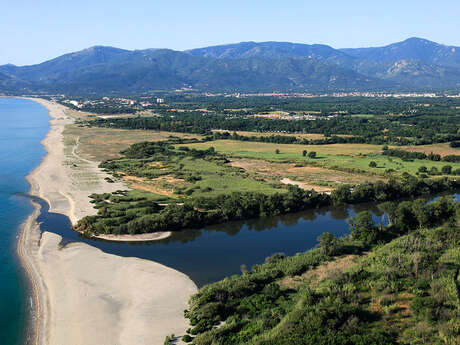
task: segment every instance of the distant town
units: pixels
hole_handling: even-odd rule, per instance
[[[82,97],[70,97],[64,94],[55,95],[51,94],[49,95],[39,95],[41,97],[45,97],[62,104],[79,110],[92,109],[100,107],[106,108],[109,107],[113,108],[114,112],[124,112],[131,113],[144,110],[155,109],[162,107],[168,107],[164,97],[148,96],[124,97],[104,97],[95,99]],[[194,96],[236,98],[261,97],[294,98],[324,98],[328,97],[337,98],[357,97],[378,98],[394,98],[398,99],[409,98],[460,98],[460,94],[422,93],[394,93],[372,92],[352,92],[330,93],[315,94],[309,93],[280,93],[274,92],[272,93],[208,93],[200,94],[196,93],[190,94]],[[39,97],[36,94],[31,97]]]

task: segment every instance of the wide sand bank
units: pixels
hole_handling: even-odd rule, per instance
[[[31,278],[35,297],[35,308],[34,312],[36,343],[58,345],[104,345],[163,344],[166,335],[174,334],[180,337],[189,325],[183,316],[189,296],[197,290],[196,286],[186,275],[154,262],[133,258],[126,258],[107,254],[94,247],[81,243],[74,243],[60,247],[61,236],[46,232],[42,234],[35,220],[38,214],[38,208],[24,226],[19,243],[18,251]],[[37,100],[48,109],[52,118],[50,131],[42,143],[48,152],[41,165],[28,176],[31,186],[31,193],[48,201],[51,212],[66,214],[74,224],[78,219],[96,212],[89,202],[88,194],[126,189],[123,185],[107,183],[103,178],[107,176],[97,168],[97,163],[81,159],[76,155],[73,148],[64,144],[63,130],[66,125],[74,121],[66,115],[63,106],[42,100]]]

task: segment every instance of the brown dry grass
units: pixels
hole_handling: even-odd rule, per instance
[[[317,267],[313,270],[307,272],[302,276],[308,280],[313,280],[318,283],[323,280],[328,279],[337,272],[344,272],[344,270],[355,264],[355,260],[360,256],[357,255],[346,255],[346,256],[338,258],[332,261],[326,263]]]
[[[318,155],[326,154],[327,155],[355,155],[375,153],[379,153],[383,150],[381,145],[362,144],[339,144],[317,145],[304,145],[282,144],[271,143],[249,142],[244,142],[232,140],[218,140],[218,141],[189,144],[183,145],[199,149],[206,149],[212,146],[219,152],[230,154],[237,154],[243,152],[266,153],[274,153],[277,148],[283,153],[291,153],[300,154],[304,150],[317,152]]]
[[[129,184],[132,189],[136,189],[151,192],[156,194],[163,195],[171,197],[174,193],[174,188],[178,186],[183,186],[187,184],[183,180],[175,178],[171,176],[163,176],[153,179],[152,180],[134,176],[126,175],[122,177]]]
[[[311,286],[314,288],[318,286],[319,282],[330,278],[334,276],[339,272],[342,272],[349,267],[355,264],[355,260],[360,256],[356,255],[347,255],[328,262],[321,265],[313,269],[308,271],[299,277],[287,277],[280,281],[280,286],[294,289],[302,285],[306,282],[310,282]]]
[[[124,180],[129,184],[130,188],[149,192],[162,195],[170,196],[171,192],[166,190],[161,189],[156,186],[150,184],[144,179],[139,177],[126,175],[127,176],[123,176],[123,180]]]
[[[68,138],[75,140],[79,139],[78,153],[85,158],[95,161],[101,162],[106,160],[120,157],[120,152],[126,149],[131,145],[138,142],[147,141],[158,141],[167,140],[170,135],[185,138],[200,138],[200,135],[192,135],[180,133],[152,131],[138,130],[128,130],[108,128],[84,127],[80,127],[77,125],[71,125],[66,127],[65,134]]]
[[[441,156],[450,155],[460,155],[460,148],[454,148],[450,147],[448,143],[438,143],[440,144],[427,145],[413,146],[409,146],[393,147],[396,148],[413,152],[423,152],[427,154],[431,153],[432,152],[436,154],[440,154]]]
[[[263,176],[266,179],[276,181],[287,179],[291,180],[291,182],[285,180],[283,183],[288,183],[295,184],[304,189],[314,189],[319,192],[329,192],[334,189],[335,185],[347,183],[351,184],[362,183],[364,179],[373,183],[381,178],[377,176],[367,176],[334,170],[310,166],[305,166],[297,167],[292,163],[280,163],[270,162],[259,159],[241,159],[233,158],[230,163],[232,166],[241,168],[248,172]]]
[[[322,186],[312,184],[298,181],[292,180],[288,178],[281,179],[281,183],[283,183],[287,185],[295,185],[302,189],[307,190],[311,190],[313,189],[317,192],[324,193],[330,193],[333,189],[332,187]]]
[[[80,120],[89,120],[92,118],[96,118],[96,115],[88,112],[79,111],[69,108],[66,107],[64,111],[66,114],[67,115],[75,119]]]

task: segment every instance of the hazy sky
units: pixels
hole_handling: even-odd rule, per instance
[[[322,43],[338,48],[385,45],[415,36],[429,39],[441,43],[460,46],[460,0],[429,1],[425,0],[343,1],[275,0],[233,0],[229,1],[209,0],[171,0],[167,1],[143,0],[79,0],[75,1],[59,0],[0,0],[0,64],[11,63],[20,65],[37,63],[66,53],[83,49],[95,45],[108,45],[127,49],[166,48],[181,50],[212,45],[250,41],[286,41],[311,44]]]

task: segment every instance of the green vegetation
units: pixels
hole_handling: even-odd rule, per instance
[[[170,335],[165,337],[164,345],[173,345],[175,340],[175,335],[173,334]]]
[[[196,228],[228,221],[254,218],[281,214],[316,208],[338,203],[354,203],[376,201],[381,202],[400,198],[452,190],[459,185],[455,180],[442,179],[436,180],[422,180],[406,175],[401,181],[393,180],[388,182],[366,183],[356,186],[343,185],[329,195],[317,193],[313,190],[303,190],[296,186],[288,185],[279,190],[262,181],[257,181],[248,174],[228,165],[225,157],[221,155],[212,147],[202,150],[180,145],[177,149],[171,142],[144,142],[133,145],[123,152],[123,158],[108,161],[100,165],[117,177],[131,178],[136,184],[143,182],[142,188],[151,191],[155,186],[147,183],[154,181],[167,181],[174,186],[174,193],[161,197],[157,194],[148,195],[133,195],[133,192],[118,192],[114,194],[93,195],[95,206],[98,210],[98,214],[80,219],[75,230],[90,234],[135,234],[162,231],[173,231],[188,228]],[[308,159],[314,159],[316,152],[310,150]],[[183,143],[180,138],[172,142]]]
[[[132,129],[158,130],[191,133],[206,134],[215,139],[224,139],[293,144],[369,143],[367,144],[418,145],[456,141],[460,140],[459,128],[460,122],[458,101],[450,99],[419,100],[389,100],[358,98],[333,99],[329,98],[324,100],[312,99],[303,99],[253,98],[238,100],[224,100],[219,104],[222,98],[189,97],[165,109],[154,109],[159,116],[151,117],[142,116],[125,118],[97,119],[86,123],[93,126]],[[211,132],[214,130],[285,133],[309,133],[324,134],[324,138],[310,140],[294,136],[275,134],[270,136],[244,135],[233,133]],[[370,118],[356,117],[347,115],[363,109],[376,115]],[[287,118],[280,119],[263,117],[275,110],[288,113]],[[316,112],[313,120],[305,117],[313,111]],[[425,108],[422,101],[430,105]],[[229,107],[225,109],[225,104],[230,102]]]
[[[428,155],[422,152],[412,152],[403,150],[395,149],[385,149],[382,154],[387,156],[398,157],[405,161],[409,161],[415,159],[435,161],[454,162],[460,163],[460,155],[447,155],[441,158],[441,155],[432,153],[428,154]]]
[[[152,181],[162,181],[162,177],[168,177],[171,187],[177,197],[191,196],[195,197],[204,196],[215,196],[225,193],[251,191],[272,194],[276,192],[276,188],[253,178],[240,169],[231,167],[225,157],[215,152],[212,146],[202,150],[182,146],[175,150],[173,145],[167,142],[149,143],[144,142],[133,145],[124,152],[124,157],[120,159],[110,160],[103,163],[101,167],[112,172],[118,177],[120,171],[127,176],[133,176]],[[183,142],[179,138],[176,142]]]
[[[387,176],[392,172],[399,176],[405,173],[415,175],[419,172],[419,168],[428,164],[436,168],[438,172],[433,175],[440,175],[442,168],[447,163],[443,161],[429,161],[422,159],[418,159],[404,160],[398,157],[393,157],[377,153],[381,147],[372,145],[346,144],[323,145],[319,147],[315,147],[316,156],[314,160],[310,159],[306,159],[301,155],[303,147],[297,147],[296,145],[264,143],[246,143],[243,145],[230,141],[218,140],[220,141],[213,141],[194,143],[188,145],[189,147],[199,149],[206,149],[212,146],[219,153],[233,157],[239,157],[259,159],[271,161],[284,161],[304,163],[313,166],[335,170],[352,172],[360,174],[367,174]],[[450,163],[453,169],[453,173],[457,174],[457,170],[460,169],[460,163]],[[370,162],[375,162],[377,167],[370,167]],[[280,154],[275,154],[276,147],[280,150]],[[308,156],[314,151],[309,151],[307,155]]]
[[[460,233],[458,225],[459,206],[446,196],[432,203],[412,198],[456,190],[459,186],[460,164],[456,149],[460,138],[457,100],[427,100],[307,99],[199,97],[169,95],[168,106],[152,106],[160,116],[99,119],[83,124],[111,129],[129,129],[204,134],[196,138],[166,137],[164,142],[144,142],[132,145],[119,158],[106,161],[101,166],[117,178],[128,182],[136,190],[91,196],[99,214],[81,219],[75,230],[88,234],[131,234],[199,228],[210,224],[275,215],[326,206],[372,202],[388,217],[388,225],[375,225],[371,212],[361,212],[349,218],[350,235],[340,239],[326,231],[318,237],[319,247],[292,257],[279,253],[267,258],[265,264],[243,269],[243,273],[203,287],[190,301],[190,308],[184,313],[192,325],[181,340],[198,345],[255,344],[259,345],[296,344],[334,345],[435,344],[454,345],[460,343],[460,280]],[[315,187],[329,185],[324,175],[335,172],[332,188],[321,194],[311,189],[309,182],[295,177],[317,174]],[[276,111],[288,119],[265,118]],[[303,186],[282,185],[283,179]],[[314,119],[306,120],[308,113],[314,111]],[[178,341],[171,336],[164,343]]]
[[[99,214],[81,219],[75,230],[88,234],[131,234],[199,228],[209,224],[276,215],[327,206],[373,202],[388,216],[388,225],[375,225],[371,212],[361,212],[349,219],[350,235],[340,239],[326,231],[318,237],[319,247],[292,257],[279,253],[267,258],[265,264],[242,270],[242,274],[203,287],[190,301],[190,308],[184,313],[192,325],[181,340],[198,345],[279,344],[351,345],[360,344],[436,344],[454,345],[460,343],[460,280],[460,234],[458,224],[459,206],[446,196],[430,203],[412,198],[456,190],[460,185],[455,176],[460,174],[460,164],[456,149],[460,141],[458,100],[427,100],[308,99],[199,97],[183,95],[166,95],[167,106],[151,106],[159,116],[100,119],[84,123],[100,130],[140,129],[144,130],[204,134],[195,138],[166,137],[164,142],[144,142],[132,145],[117,158],[106,161],[101,166],[113,175],[113,180],[121,179],[130,183],[134,190],[91,196]],[[331,186],[324,176],[335,173],[332,188],[321,194],[311,189],[309,182],[296,177],[316,174],[316,186]],[[281,113],[282,119],[267,118],[276,112]],[[303,186],[282,185],[283,179]],[[164,343],[177,341],[172,335]]]
[[[198,345],[225,344],[283,344],[350,344],[441,344],[452,345],[460,343],[460,303],[459,287],[460,249],[459,206],[446,197],[430,204],[420,200],[403,204],[388,204],[381,206],[392,210],[392,223],[385,227],[375,227],[366,212],[358,214],[356,219],[352,221],[352,233],[349,237],[338,238],[326,233],[320,236],[320,248],[290,257],[277,254],[267,259],[265,264],[255,266],[249,271],[203,287],[190,301],[190,309],[184,312],[192,327],[187,331],[193,344]],[[415,221],[406,223],[408,217]]]

